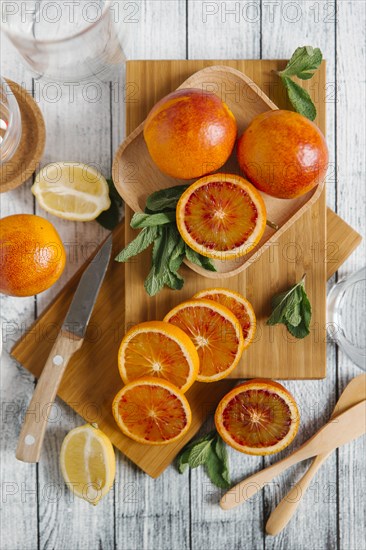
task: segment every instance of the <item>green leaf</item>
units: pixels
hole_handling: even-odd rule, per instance
[[[105,228],[111,231],[117,226],[120,220],[120,208],[123,204],[123,200],[117,191],[112,180],[113,179],[107,179],[109,190],[109,195],[111,202],[111,204],[108,210],[102,212],[96,219],[99,224]]]
[[[274,325],[279,323],[283,323],[286,319],[286,315],[289,310],[291,310],[301,303],[302,297],[300,288],[301,282],[291,287],[291,288],[286,291],[274,296],[271,303],[272,307],[272,313],[267,322],[268,325]]]
[[[308,92],[292,80],[286,76],[282,76],[282,81],[285,86],[287,90],[289,99],[292,105],[297,112],[312,121],[315,120],[317,113],[315,105],[314,105]]]
[[[211,451],[211,446],[212,440],[207,440],[194,444],[196,445],[190,449],[188,460],[189,465],[191,468],[195,468],[206,463],[208,456]]]
[[[215,446],[215,451],[218,457],[222,462],[222,470],[221,474],[224,479],[229,483],[230,483],[229,463],[229,459],[226,445],[225,444],[221,437],[217,434],[216,440],[214,444]]]
[[[179,185],[166,189],[160,190],[151,194],[147,199],[146,205],[149,211],[156,212],[161,212],[167,210],[175,210],[178,201],[183,192],[190,186],[188,185]]]
[[[125,262],[134,256],[140,253],[149,247],[148,246],[154,242],[158,235],[158,227],[152,227],[143,229],[134,240],[129,243],[117,256],[115,260],[119,262]]]
[[[208,258],[198,253],[192,249],[186,244],[185,246],[185,250],[186,258],[193,263],[207,270],[211,271],[216,272],[216,269],[213,264],[210,258]]]
[[[223,473],[224,469],[222,460],[219,457],[211,445],[212,452],[208,456],[205,465],[207,473],[209,477],[213,484],[220,488],[227,489],[230,487],[230,483],[224,478]]]
[[[185,244],[183,240],[184,239],[179,238],[171,254],[169,261],[169,267],[170,271],[175,272],[177,272],[179,268],[180,268],[185,256]]]
[[[284,317],[286,322],[295,327],[299,325],[301,321],[300,303],[295,303],[294,305],[289,307],[285,313]]]
[[[175,213],[161,213],[153,214],[139,213],[135,213],[132,218],[130,223],[131,227],[135,229],[140,228],[156,226],[168,224],[174,221],[175,223]]]
[[[279,323],[283,323],[291,334],[295,337],[301,339],[310,334],[309,330],[312,312],[311,305],[305,290],[304,283],[304,276],[299,283],[293,286],[287,291],[281,293],[273,297],[272,302],[273,311],[270,317],[267,321],[267,325],[274,325]]]
[[[284,70],[280,72],[280,75],[286,77],[293,76],[297,76],[298,78],[307,79],[311,78],[320,65],[322,60],[322,53],[320,49],[309,46],[304,46],[296,49]]]
[[[201,445],[202,443],[211,442],[215,438],[216,432],[215,430],[208,433],[202,437],[196,440],[193,440],[187,444],[179,454],[177,458],[177,464],[179,472],[182,473],[185,471],[189,464],[189,457],[191,452],[195,447],[197,445]]]
[[[184,284],[184,280],[180,275],[179,273],[171,271],[167,268],[164,275],[164,281],[167,286],[174,290],[181,290]]]

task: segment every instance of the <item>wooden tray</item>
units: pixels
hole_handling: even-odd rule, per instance
[[[187,183],[163,174],[154,163],[148,151],[143,134],[144,121],[124,140],[117,152],[113,165],[113,180],[119,192],[128,206],[135,212],[144,210],[147,196],[155,191],[182,183]],[[217,65],[204,68],[196,72],[182,83],[178,88],[194,88],[213,92],[225,102],[233,113],[238,125],[238,135],[240,136],[255,116],[270,110],[274,110],[278,108],[257,85],[242,72],[227,65]],[[266,249],[279,239],[296,220],[300,218],[305,211],[319,199],[325,182],[321,182],[318,186],[302,196],[291,200],[280,199],[261,193],[266,206],[267,217],[280,228],[276,231],[267,226],[261,240],[254,249],[243,257],[228,261],[213,261],[217,272],[208,271],[190,262],[184,261],[191,269],[206,277],[215,279],[234,276],[250,266],[253,256],[257,259]],[[236,157],[236,146],[227,163],[218,172],[241,174]],[[170,72],[169,62],[161,62],[159,73],[165,75],[165,81],[170,85]],[[181,71],[186,66],[190,67],[198,62],[186,61],[181,64]],[[135,166],[139,168],[131,173],[131,166]],[[144,75],[147,84],[148,75]],[[156,94],[156,100],[162,98]],[[131,75],[128,71],[128,82]],[[321,74],[320,80],[325,76]]]
[[[184,439],[176,444],[160,447],[149,447],[138,444],[127,438],[119,431],[114,421],[111,410],[111,404],[115,394],[122,384],[117,367],[117,353],[120,341],[124,332],[125,321],[124,308],[124,296],[125,292],[123,271],[112,262],[108,271],[95,307],[93,313],[83,346],[71,360],[57,394],[88,422],[97,422],[115,446],[153,478],[159,476],[172,461],[184,444],[193,437],[210,413],[214,410],[222,396],[236,383],[232,380],[224,380],[210,385],[195,383],[187,394],[193,413],[193,420],[190,430]],[[87,266],[83,266],[79,271],[68,283],[51,304],[13,348],[12,355],[35,376],[39,377],[70,303],[82,273]],[[337,243],[337,253],[332,252],[327,264],[327,276],[330,277],[360,243],[361,237],[333,212],[327,209],[327,224],[329,243]],[[124,247],[124,223],[113,232],[113,255]]]
[[[146,293],[142,284],[149,271],[150,251],[126,264],[126,326],[150,319],[162,319],[169,310],[179,303],[192,297],[197,291],[214,286],[223,286],[242,293],[252,302],[258,321],[255,341],[244,353],[237,368],[230,374],[232,378],[248,377],[293,378],[323,378],[326,371],[326,318],[325,313],[326,291],[326,246],[331,253],[330,245],[326,243],[325,191],[319,198],[271,247],[266,244],[259,254],[251,257],[249,267],[232,277],[212,280],[198,275],[183,265],[181,272],[185,279],[185,285],[181,291],[164,290],[151,299]],[[214,61],[136,61],[127,64],[127,83],[133,85],[137,93],[127,109],[127,134],[139,126],[155,102],[197,71],[218,63]],[[311,323],[312,334],[304,340],[297,340],[288,333],[283,325],[272,327],[265,325],[270,312],[270,301],[274,293],[282,291],[298,281],[307,272],[306,287],[312,304],[316,304]],[[273,71],[281,70],[286,61],[227,61],[221,62],[245,73],[253,80],[258,89],[263,89],[279,107],[289,107]],[[323,64],[312,80],[311,93],[325,87],[325,65]],[[325,103],[318,98],[317,107],[318,112],[317,123],[325,133]],[[126,242],[130,242],[138,233],[126,224]],[[237,88],[225,87],[227,99],[232,92],[237,94]],[[130,220],[132,210],[126,206],[126,222]],[[136,165],[137,173],[141,166]]]

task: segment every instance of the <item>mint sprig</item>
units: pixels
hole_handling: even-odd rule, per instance
[[[230,486],[229,461],[226,445],[216,431],[212,431],[201,438],[190,443],[182,450],[177,459],[177,468],[182,475],[188,467],[193,468],[200,466],[204,466],[207,473],[212,482],[219,488],[228,489]]]
[[[151,296],[155,295],[165,287],[180,291],[184,284],[184,280],[178,272],[185,258],[194,263],[208,270],[216,271],[210,259],[199,254],[186,245],[180,235],[176,225],[176,206],[179,199],[188,186],[184,185],[161,190],[152,194],[147,199],[145,213],[135,213],[132,218],[130,224],[132,228],[141,230],[137,237],[126,246],[115,259],[119,262],[125,262],[147,249],[152,244],[151,268],[144,284],[146,292]]]
[[[121,197],[115,187],[112,179],[107,179],[109,190],[109,195],[111,204],[108,210],[102,212],[95,220],[106,229],[112,231],[118,224],[120,220],[121,214],[121,208],[123,204],[123,201]]]
[[[271,302],[272,308],[272,313],[267,321],[267,325],[284,324],[290,333],[296,338],[301,339],[310,334],[309,328],[310,324],[312,311],[310,302],[305,290],[305,274],[300,281],[289,289],[273,297]]]
[[[295,76],[303,80],[307,80],[311,78],[320,65],[322,60],[322,53],[320,49],[309,46],[304,46],[296,49],[284,70],[278,73],[288,93],[289,100],[296,111],[309,119],[313,121],[316,117],[317,112],[314,104],[311,99],[310,94],[290,78]]]

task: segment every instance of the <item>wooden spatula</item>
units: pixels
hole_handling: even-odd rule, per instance
[[[227,492],[221,499],[220,504],[223,509],[232,509],[250,498],[274,478],[289,467],[301,461],[318,455],[321,453],[328,453],[340,446],[366,433],[366,401],[362,401],[330,421],[298,449],[287,457],[257,473],[245,479]]]
[[[318,470],[331,454],[329,453],[319,454],[313,461],[310,467],[304,475],[281,501],[271,514],[266,525],[266,530],[268,534],[275,535],[282,531],[294,514],[313,478]],[[333,419],[351,407],[362,401],[366,400],[366,374],[361,374],[351,380],[344,390],[337,402],[331,417]]]

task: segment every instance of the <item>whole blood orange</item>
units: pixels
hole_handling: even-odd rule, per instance
[[[198,354],[193,343],[184,331],[173,325],[159,321],[148,321],[132,327],[125,335],[121,343],[118,355],[118,363],[120,374],[125,385],[133,380],[146,376],[153,376],[161,379],[165,379],[177,386],[182,392],[186,392],[196,379],[199,368],[199,359]]]
[[[302,195],[324,180],[328,165],[328,151],[325,139],[322,133],[315,124],[300,114],[284,110],[276,110],[263,113],[255,117],[238,141],[237,154],[239,165],[249,180],[260,190],[275,197],[289,199]]]
[[[179,439],[188,431],[192,416],[189,404],[183,393],[170,382],[151,377],[143,377],[128,384],[122,388],[114,398],[112,409],[115,420],[123,433],[137,442],[154,445],[161,445],[171,443]]]
[[[184,241],[197,252],[205,256],[219,260],[230,260],[245,255],[258,244],[264,232],[266,225],[266,210],[264,202],[260,194],[253,185],[241,177],[233,174],[216,173],[200,179],[194,183],[183,193],[178,202],[176,212],[177,227]]]
[[[229,309],[215,301],[199,299],[183,302],[174,308],[165,316],[164,320],[182,329],[192,340],[196,347],[200,362],[199,373],[196,380],[203,382],[214,382],[224,378],[232,372],[240,360],[244,345],[243,335],[239,321]]]
[[[237,450],[247,454],[256,455],[265,455],[277,453],[289,445],[297,434],[300,420],[299,413],[295,400],[288,390],[278,383],[271,380],[255,379],[240,384],[223,397],[216,410],[215,417],[215,424],[218,432],[225,442]]]
[[[45,290],[55,283],[61,275],[65,267],[66,257],[65,249],[59,236],[53,225],[45,219],[35,215],[25,214],[17,214],[0,219],[0,292],[13,296],[29,296],[37,294]]]
[[[144,137],[151,157],[161,171],[175,178],[186,179],[196,178],[219,169],[228,159],[233,149],[237,135],[237,126],[234,116],[225,103],[215,94],[192,88],[178,90],[161,99],[153,108],[146,119],[144,127]]]
[[[243,332],[244,342],[244,350],[248,347],[253,340],[256,329],[256,317],[251,303],[239,293],[225,288],[213,288],[209,289],[203,290],[193,296],[194,299],[203,299],[212,300],[221,304],[228,308],[236,317],[240,323]]]

